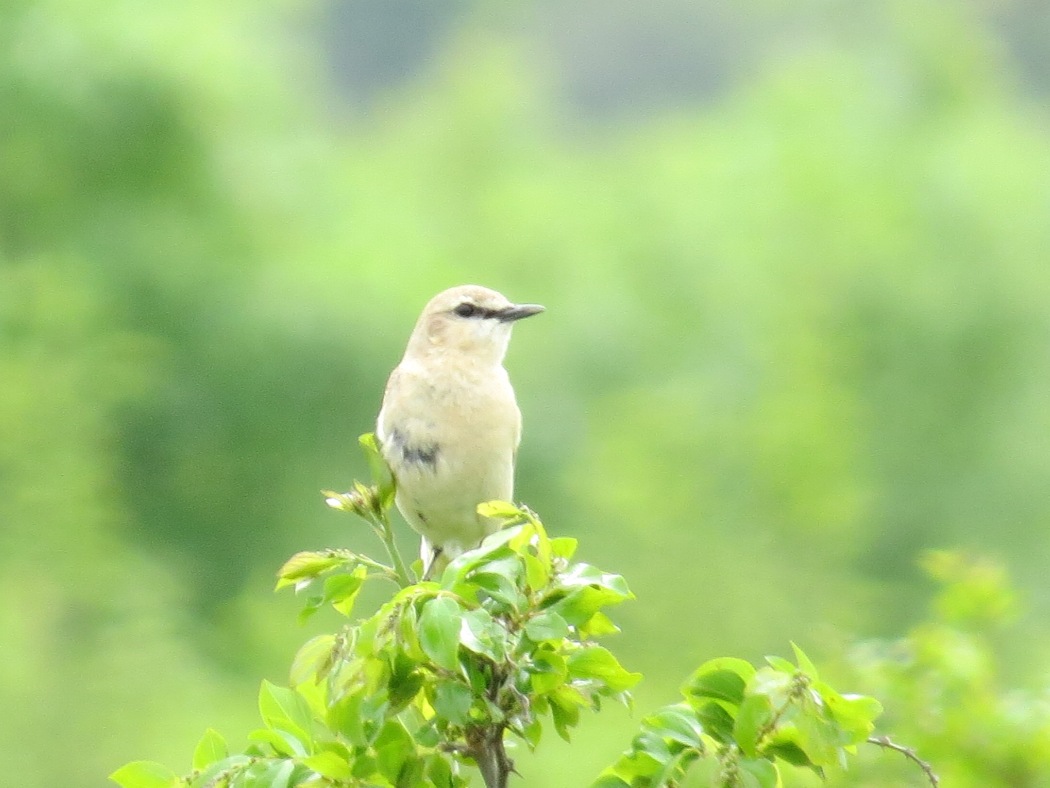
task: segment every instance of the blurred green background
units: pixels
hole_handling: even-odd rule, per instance
[[[617,611],[624,634],[607,644],[644,675],[639,712],[670,701],[686,672],[710,656],[788,654],[792,638],[819,660],[834,658],[840,642],[901,634],[925,616],[931,589],[915,565],[922,549],[961,546],[1005,562],[1020,588],[1023,614],[1000,639],[1007,679],[1020,687],[1050,687],[1050,112],[1050,7],[1038,0],[751,1],[536,0],[502,4],[472,0],[196,0],[174,3],[6,0],[0,7],[0,775],[23,788],[100,786],[121,762],[150,757],[185,770],[196,738],[210,724],[237,744],[254,723],[258,680],[284,681],[293,651],[309,634],[295,624],[296,599],[270,594],[275,570],[292,551],[338,545],[377,550],[366,532],[324,506],[320,493],[364,474],[355,437],[371,429],[386,379],[424,302],[440,288],[473,281],[549,309],[517,330],[508,361],[525,419],[517,494],[541,514],[552,534],[580,537],[580,558],[626,575],[639,599]],[[521,786],[581,786],[626,745],[638,720],[613,707],[585,723],[573,747],[550,739],[536,758],[520,755]]]

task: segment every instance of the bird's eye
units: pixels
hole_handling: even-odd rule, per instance
[[[467,318],[474,316],[478,313],[478,309],[473,303],[465,302],[458,305],[453,311],[460,317]]]

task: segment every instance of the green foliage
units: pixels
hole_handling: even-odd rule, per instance
[[[972,788],[991,785],[1050,786],[1046,765],[1050,760],[1050,709],[1045,682],[1032,688],[1014,688],[1006,685],[997,637],[1018,614],[1016,594],[1001,563],[955,551],[928,552],[921,564],[939,586],[931,617],[913,628],[904,638],[859,643],[849,648],[843,675],[881,697],[887,708],[886,724],[935,765],[945,785]],[[881,786],[908,767],[902,761],[864,758],[851,778],[840,783],[849,786]]]
[[[258,707],[265,727],[250,734],[251,745],[241,754],[229,756],[224,740],[209,730],[194,752],[192,773],[180,781],[156,764],[135,761],[111,776],[126,788],[171,784],[191,786],[291,786],[295,785],[460,786],[469,782],[461,776],[463,763],[476,763],[488,781],[490,763],[509,765],[503,747],[504,732],[535,749],[546,725],[567,741],[583,709],[598,709],[604,697],[627,703],[640,674],[628,672],[609,651],[593,643],[593,634],[616,631],[602,610],[632,597],[622,577],[573,561],[574,539],[550,539],[532,511],[495,501],[481,506],[487,516],[503,518],[508,527],[450,563],[439,581],[413,583],[401,573],[395,548],[390,567],[343,549],[293,555],[279,571],[277,587],[309,592],[304,612],[308,615],[327,605],[349,618],[362,584],[376,578],[400,583],[401,589],[374,614],[335,633],[315,637],[305,644],[293,661],[293,689],[262,683]],[[393,480],[379,457],[372,435],[361,441],[377,482],[370,487],[357,483],[349,494],[325,493],[329,504],[365,519],[389,545],[388,509],[393,503]]]
[[[479,505],[479,513],[504,520],[504,528],[448,564],[439,581],[413,582],[406,576],[391,537],[388,513],[394,499],[394,482],[371,434],[359,440],[374,476],[372,486],[356,483],[351,493],[324,492],[329,505],[364,519],[390,549],[391,567],[345,550],[297,553],[279,569],[277,587],[319,592],[307,597],[305,614],[327,605],[349,619],[362,584],[375,578],[395,582],[400,589],[371,616],[308,641],[293,660],[291,688],[263,682],[257,702],[264,727],[249,734],[250,746],[232,756],[223,737],[209,728],[194,751],[191,774],[180,778],[157,763],[136,760],[110,775],[122,788],[289,788],[293,786],[371,786],[397,788],[467,786],[464,765],[476,765],[489,788],[505,787],[513,766],[505,751],[507,735],[535,751],[547,726],[568,742],[585,709],[598,710],[606,697],[630,705],[630,692],[642,675],[627,671],[609,650],[594,643],[593,636],[617,631],[603,610],[633,597],[622,577],[573,560],[577,542],[570,538],[552,539],[530,509],[497,500]],[[628,752],[598,778],[600,788],[678,786],[692,763],[709,755],[718,761],[719,787],[780,786],[778,762],[809,767],[822,775],[825,766],[841,766],[869,736],[881,707],[873,698],[841,695],[821,680],[809,658],[795,646],[797,666],[777,657],[758,670],[742,659],[714,659],[699,667],[681,688],[685,700],[646,717]]]
[[[717,658],[700,666],[681,689],[686,702],[668,706],[646,718],[630,749],[594,783],[600,788],[678,785],[696,760],[710,756],[718,761],[716,784],[725,788],[750,787],[772,788],[781,785],[780,764],[807,767],[822,775],[826,767],[846,767],[848,755],[856,754],[856,746],[868,740],[882,707],[873,697],[842,695],[820,680],[813,665],[801,650],[795,647],[798,666],[776,657],[767,658],[768,665],[757,669],[746,661],[733,658]]]

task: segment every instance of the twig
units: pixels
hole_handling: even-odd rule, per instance
[[[397,547],[392,526],[388,517],[385,512],[375,518],[379,525],[379,536],[392,562],[397,581],[403,589],[414,584]]]
[[[867,742],[872,744],[898,752],[919,766],[925,774],[931,785],[935,788],[939,787],[939,778],[930,764],[919,757],[914,749],[895,743],[887,736],[868,737]]]

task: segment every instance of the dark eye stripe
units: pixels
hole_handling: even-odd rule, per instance
[[[463,302],[451,310],[457,315],[464,318],[473,318],[486,319],[495,317],[499,314],[498,310],[486,309],[469,302]]]

